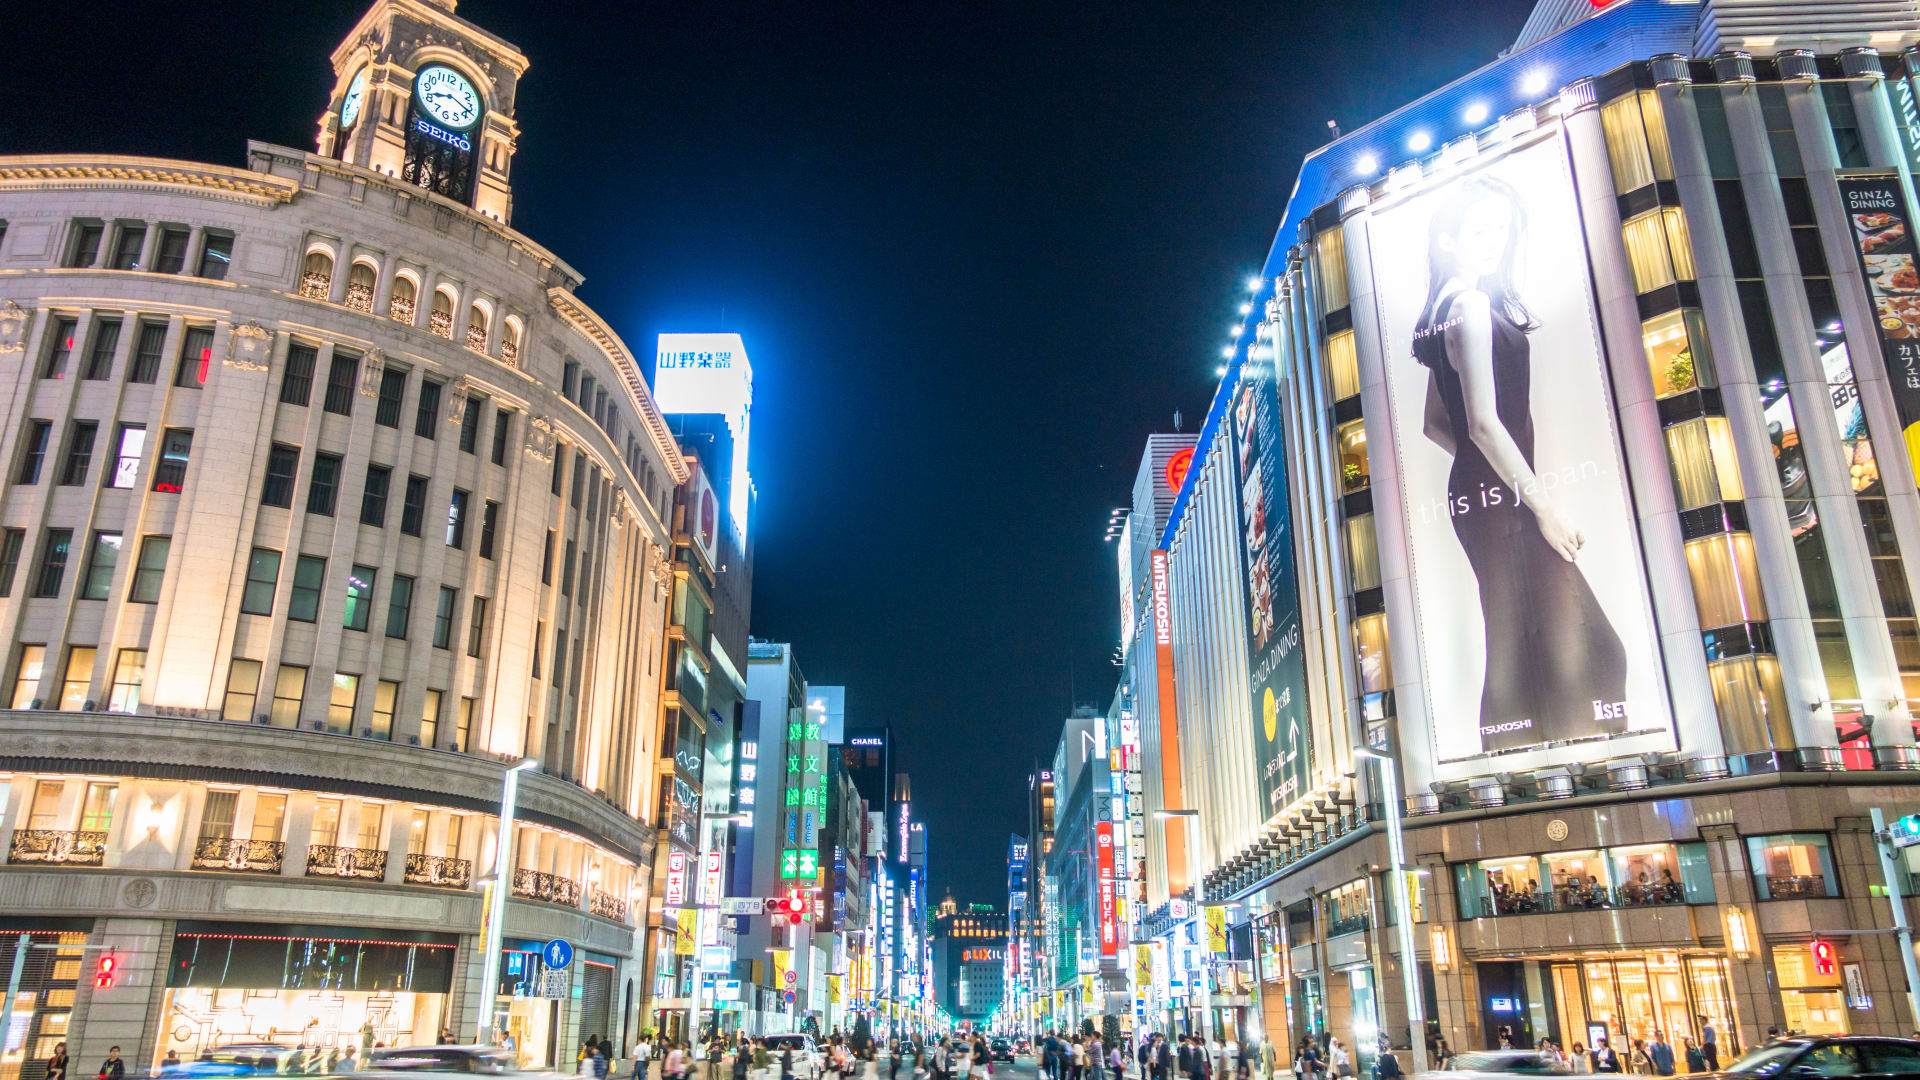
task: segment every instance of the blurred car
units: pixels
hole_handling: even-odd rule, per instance
[[[1803,1036],[1780,1040],[1752,1050],[1717,1075],[1744,1080],[1759,1077],[1920,1077],[1920,1041],[1895,1038],[1828,1036]]]
[[[1448,1080],[1474,1080],[1478,1078],[1510,1076],[1537,1076],[1570,1074],[1572,1070],[1554,1057],[1547,1056],[1536,1050],[1516,1050],[1467,1051],[1456,1055],[1448,1069],[1423,1072],[1422,1077],[1444,1078]]]
[[[267,1043],[249,1043],[214,1047],[202,1052],[197,1059],[162,1065],[158,1073],[162,1078],[241,1077],[277,1073],[282,1059],[295,1052],[295,1048]]]
[[[793,1075],[804,1080],[813,1080],[821,1074],[819,1050],[811,1036],[800,1033],[792,1033],[765,1036],[761,1040],[776,1068],[784,1052],[790,1049],[793,1055]]]
[[[518,1071],[513,1052],[503,1048],[483,1045],[423,1045],[421,1046],[377,1048],[370,1051],[362,1068],[372,1071],[422,1071],[500,1075]]]
[[[997,1038],[990,1041],[989,1046],[989,1056],[992,1061],[1005,1061],[1011,1063],[1014,1059],[1014,1050],[1012,1045],[1006,1038]]]

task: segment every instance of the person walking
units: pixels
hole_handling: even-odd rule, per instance
[[[635,1045],[633,1054],[634,1058],[632,1071],[630,1075],[631,1080],[645,1080],[647,1072],[653,1052],[652,1044],[644,1037]]]
[[[121,1058],[121,1048],[117,1045],[111,1047],[106,1058],[97,1073],[96,1080],[124,1080],[125,1074],[125,1065]]]
[[[607,1080],[611,1065],[610,1058],[611,1044],[607,1041],[600,1041],[595,1045],[593,1053],[589,1060],[592,1076],[597,1080]]]
[[[1704,1014],[1699,1014],[1697,1018],[1700,1033],[1701,1051],[1707,1071],[1718,1071],[1720,1068],[1715,1029]]]
[[[1655,1076],[1675,1076],[1675,1056],[1673,1048],[1665,1041],[1663,1032],[1656,1028],[1651,1041],[1647,1044],[1647,1052]]]

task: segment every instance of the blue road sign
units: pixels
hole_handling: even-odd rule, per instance
[[[565,939],[552,939],[542,947],[543,964],[550,970],[562,970],[569,966],[574,954],[573,946]]]

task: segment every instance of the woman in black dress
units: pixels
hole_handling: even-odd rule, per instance
[[[1477,579],[1486,646],[1485,678],[1480,707],[1480,745],[1487,752],[1625,731],[1625,649],[1577,564],[1586,538],[1572,517],[1579,504],[1577,485],[1557,489],[1551,473],[1572,463],[1537,464],[1531,407],[1532,367],[1528,334],[1539,327],[1515,289],[1515,264],[1526,240],[1524,203],[1509,185],[1488,177],[1459,183],[1429,223],[1429,293],[1413,335],[1413,356],[1430,371],[1425,432],[1454,457],[1448,480],[1448,509],[1455,532]]]

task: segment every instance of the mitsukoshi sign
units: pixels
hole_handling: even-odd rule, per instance
[[[1671,718],[1590,289],[1585,245],[1563,139],[1556,135],[1476,164],[1466,172],[1375,210],[1368,230],[1425,681],[1436,779],[1672,748]]]

